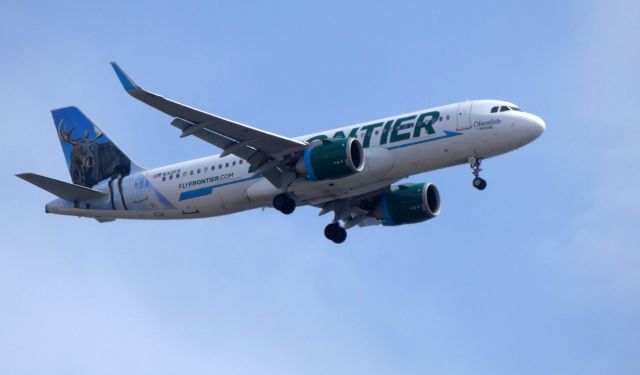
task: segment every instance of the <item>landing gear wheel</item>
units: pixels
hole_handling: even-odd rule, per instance
[[[480,190],[484,190],[486,188],[487,184],[487,182],[483,179],[479,177],[475,177],[473,181],[473,185],[476,189]]]
[[[279,194],[273,198],[273,207],[284,214],[288,215],[294,212],[296,206],[296,202],[286,194]]]
[[[329,224],[325,227],[324,232],[326,238],[333,241],[333,239],[337,237],[340,227],[338,223],[333,223]]]
[[[293,199],[289,198],[287,201],[287,202],[281,211],[283,214],[288,215],[294,212],[296,207],[296,203]]]
[[[479,190],[484,190],[487,185],[486,181],[480,177],[480,171],[482,170],[480,167],[482,159],[474,157],[469,157],[469,163],[475,177],[472,183],[475,188]]]
[[[330,240],[337,244],[339,244],[345,241],[347,237],[347,233],[345,229],[340,226],[339,223],[331,223],[326,226],[324,230],[325,237]]]
[[[347,237],[347,233],[345,229],[341,227],[339,227],[339,236],[336,238],[332,240],[337,244],[343,243],[346,239]]]

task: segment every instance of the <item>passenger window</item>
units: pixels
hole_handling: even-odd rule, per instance
[[[500,107],[496,106],[491,108],[491,113],[495,113],[498,112],[498,108]]]
[[[448,121],[450,119],[450,115],[447,115],[446,118]]]
[[[201,169],[197,169],[197,172],[198,174],[201,173]]]
[[[208,167],[205,167],[203,171],[206,173],[207,171],[208,173]]]
[[[173,179],[173,175],[172,173],[169,177],[170,181],[171,180]]]
[[[192,169],[190,172],[190,175],[193,175],[194,173],[194,172]]]
[[[441,115],[439,118],[440,123],[442,120],[443,122],[443,118]]]
[[[219,164],[218,168],[221,169],[222,168],[222,164]]]
[[[241,160],[240,159],[239,164],[243,164],[243,160]]]
[[[215,166],[211,166],[211,170],[214,171],[215,170]]]
[[[225,163],[225,167],[229,168],[227,167],[229,167],[229,163],[227,163],[229,162]]]
[[[234,160],[232,164],[234,167],[236,164],[236,163]]]
[[[163,176],[162,179],[162,181],[166,181],[166,176]]]
[[[508,108],[510,107],[505,106],[501,106],[500,108],[500,112],[503,112],[511,110]]]

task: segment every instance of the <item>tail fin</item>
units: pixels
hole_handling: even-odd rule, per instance
[[[133,162],[94,124],[76,107],[67,107],[51,111],[56,129],[73,183],[90,188],[99,182],[111,177],[125,176],[142,168]]]

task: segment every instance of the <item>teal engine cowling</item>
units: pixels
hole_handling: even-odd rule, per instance
[[[421,184],[407,184],[392,186],[382,194],[379,202],[373,211],[373,216],[382,221],[383,225],[390,226],[417,223],[431,219],[439,215],[440,211],[440,197],[438,189],[434,184],[428,183]]]
[[[303,155],[298,161],[296,165],[296,171],[311,181],[336,179],[349,176],[361,172],[364,168],[365,161],[363,148],[360,142],[354,138],[339,138],[337,139],[328,139],[313,143],[307,147]]]

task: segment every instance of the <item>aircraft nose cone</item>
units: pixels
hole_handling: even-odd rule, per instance
[[[543,119],[535,115],[530,115],[529,122],[529,127],[533,133],[534,133],[536,138],[540,136],[544,131],[546,129],[546,125]]]
[[[544,132],[545,128],[546,130],[546,125],[543,119],[537,116],[535,116],[535,122],[536,126],[538,126],[540,133]]]

